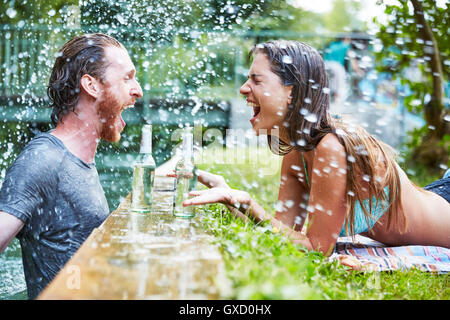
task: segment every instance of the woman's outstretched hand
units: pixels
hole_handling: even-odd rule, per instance
[[[197,169],[196,172],[197,176],[197,180],[204,185],[209,188],[230,188],[223,177],[219,175],[213,174],[209,172]],[[167,177],[170,177],[177,178],[177,174],[176,176],[174,169],[171,173],[166,174]]]
[[[246,209],[250,206],[251,198],[247,192],[238,190],[231,189],[222,176],[201,170],[196,170],[198,181],[210,189],[204,190],[200,190],[190,191],[189,196],[193,197],[183,202],[183,206],[200,205],[216,203],[221,203],[226,205],[230,205],[236,208],[241,208]],[[175,172],[167,175],[176,178]]]
[[[196,172],[198,177],[198,181],[209,188],[230,188],[223,177],[219,175],[213,174],[209,172],[201,170],[197,170]]]
[[[243,206],[244,209],[250,205],[251,198],[249,194],[245,191],[235,190],[228,187],[227,188],[221,187],[215,187],[206,190],[192,191],[188,194],[193,197],[183,202],[183,206],[198,205],[217,203],[220,203],[237,207]]]

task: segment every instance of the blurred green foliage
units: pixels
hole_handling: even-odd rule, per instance
[[[443,3],[443,7],[437,5],[435,0],[422,0],[417,4],[422,6],[423,13],[413,8],[413,0],[400,0],[395,3],[390,2],[384,6],[387,17],[387,23],[377,18],[373,19],[379,26],[375,47],[379,71],[391,73],[395,79],[400,79],[402,86],[409,88],[403,100],[404,104],[408,110],[422,115],[427,123],[422,129],[415,130],[410,133],[410,140],[406,145],[409,151],[406,156],[408,164],[420,167],[428,167],[430,172],[442,171],[449,166],[450,144],[450,128],[448,120],[449,114],[448,94],[450,66],[449,62],[450,50],[450,40],[448,30],[448,25],[450,10],[450,2]],[[432,40],[425,38],[424,31],[427,26],[420,24],[417,19],[422,14],[435,40],[436,49]],[[432,57],[436,52],[441,61],[433,66],[436,60]],[[447,95],[447,100],[441,98],[441,92]],[[385,1],[379,1],[380,5]],[[441,69],[442,73],[436,71]]]

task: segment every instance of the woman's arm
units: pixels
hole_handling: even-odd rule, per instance
[[[309,192],[305,178],[304,167],[302,161],[301,153],[294,150],[283,157],[281,169],[281,177],[278,200],[277,211],[275,217],[286,225],[297,231],[301,231],[307,216],[307,212],[306,209],[308,204]]]
[[[285,173],[280,188],[279,199],[285,202],[291,200],[293,205],[284,212],[278,211],[275,217],[268,213],[246,192],[222,187],[199,191],[194,191],[189,194],[195,197],[185,201],[183,205],[198,205],[219,202],[252,216],[256,222],[263,221],[269,221],[273,227],[285,233],[293,243],[304,245],[307,249],[320,251],[327,255],[331,253],[344,222],[346,210],[346,172],[347,166],[345,150],[334,135],[328,134],[322,140],[317,147],[313,157],[308,157],[310,160],[306,167],[310,168],[308,174],[311,187],[306,209],[309,218],[306,236],[298,231],[303,223],[299,227],[294,229],[295,225],[295,218],[302,214],[301,204],[304,200],[305,188],[302,182],[297,178],[302,178],[301,174],[290,173],[291,169],[304,172],[298,164],[292,168],[292,162],[287,159],[281,171]],[[290,156],[295,157],[295,151],[284,157]],[[234,213],[238,212],[233,208]]]
[[[248,219],[247,215],[253,216],[254,222],[269,221],[276,230],[285,233],[292,242],[304,245],[309,250],[313,249],[312,244],[306,236],[288,226],[265,211],[263,207],[256,202],[247,192],[228,188],[212,188],[207,190],[193,191],[188,194],[194,197],[183,202],[184,206],[193,205],[199,205],[213,203],[221,203],[226,205],[234,215],[238,216],[247,221]]]
[[[321,251],[326,255],[331,254],[344,223],[346,212],[346,186],[347,168],[346,153],[344,148],[340,143],[335,135],[329,133],[319,143],[314,154],[313,161],[308,165],[311,185],[310,195],[307,209],[309,219],[307,227],[307,235],[316,251]]]

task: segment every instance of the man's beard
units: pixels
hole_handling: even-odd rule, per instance
[[[120,133],[122,130],[122,128],[117,126],[118,120],[121,116],[121,106],[117,100],[110,91],[109,88],[105,89],[104,98],[99,104],[97,111],[97,113],[101,122],[100,138],[110,142],[115,142],[119,141],[121,137]]]

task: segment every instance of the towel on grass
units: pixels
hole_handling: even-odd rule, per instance
[[[383,244],[363,236],[357,235],[353,243],[351,237],[339,237],[334,252],[330,258],[338,261],[342,264],[357,270],[370,271],[378,271],[407,270],[415,268],[423,271],[444,274],[450,272],[450,249],[433,246],[422,246],[414,245],[394,247],[387,247]]]

